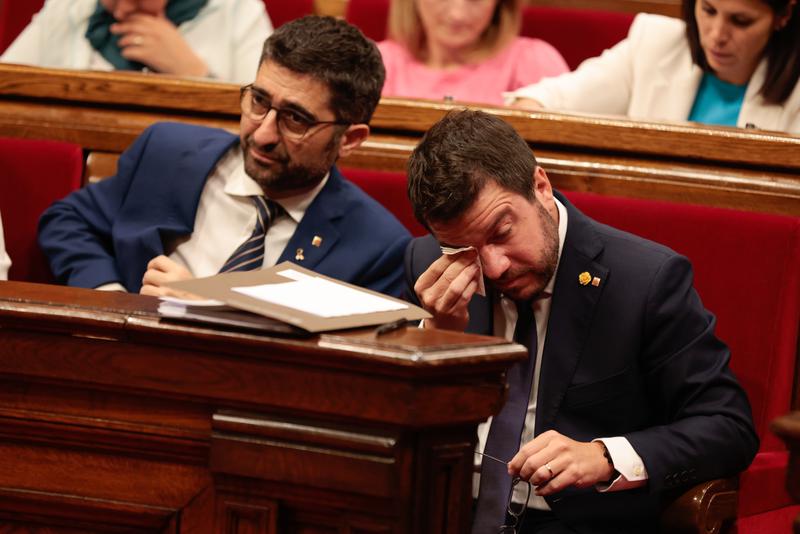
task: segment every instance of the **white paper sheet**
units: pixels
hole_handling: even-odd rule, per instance
[[[321,317],[335,317],[407,309],[407,305],[362,291],[328,281],[321,278],[302,276],[297,280],[284,283],[237,287],[231,288],[235,291],[263,301],[291,308]],[[285,276],[286,270],[278,273]],[[289,273],[290,279],[293,273]]]

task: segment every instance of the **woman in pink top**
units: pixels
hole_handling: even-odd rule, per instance
[[[555,48],[543,41],[518,36],[521,19],[521,0],[392,0],[389,18],[389,39],[378,44],[386,69],[386,80],[383,90],[383,96],[441,99],[502,105],[504,91],[511,91],[535,82],[544,77],[556,76],[569,70],[565,61]]]

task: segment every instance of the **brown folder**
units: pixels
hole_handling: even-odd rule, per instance
[[[309,332],[319,332],[383,324],[404,319],[411,321],[430,317],[429,313],[419,307],[401,300],[324,276],[289,262],[284,262],[270,268],[252,271],[224,273],[209,277],[169,283],[165,285],[176,290],[189,292],[204,298],[218,300],[234,308],[278,320]],[[354,298],[360,293],[375,296],[403,305],[402,309],[328,317],[253,297],[235,290],[232,288],[276,284],[292,283],[297,279],[281,274],[291,270],[302,276],[313,277],[336,284],[354,292]],[[201,313],[200,309],[192,311]]]

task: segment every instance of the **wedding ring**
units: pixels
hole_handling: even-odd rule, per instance
[[[133,37],[132,42],[134,45],[139,46],[143,44],[144,40],[144,39],[141,35],[137,35]]]
[[[550,475],[550,479],[554,478],[554,473],[553,471],[548,462],[548,463],[546,463],[542,466],[545,468],[549,471]]]

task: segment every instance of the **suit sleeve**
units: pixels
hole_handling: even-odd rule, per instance
[[[78,287],[94,288],[104,284],[123,281],[118,269],[112,236],[112,231],[116,216],[125,201],[138,165],[152,132],[150,127],[119,158],[117,175],[85,187],[56,202],[44,212],[39,222],[39,244],[49,261],[52,272],[59,282]]]
[[[734,475],[748,466],[757,451],[759,445],[746,395],[728,367],[731,352],[714,334],[715,319],[703,306],[693,286],[691,265],[684,257],[672,256],[660,268],[654,278],[647,298],[642,367],[645,374],[645,385],[654,407],[655,426],[625,435],[646,465],[650,490],[654,492],[699,481]]]

